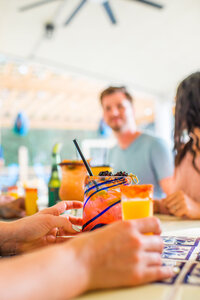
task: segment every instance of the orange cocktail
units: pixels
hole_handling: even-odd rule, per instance
[[[153,185],[147,184],[143,184],[145,185],[141,185],[123,186],[121,187],[122,201],[122,215],[124,220],[138,219],[139,218],[149,217],[153,215]]]
[[[76,200],[83,201],[84,199],[84,186],[85,178],[87,174],[87,171],[82,161],[75,161],[65,160],[60,163],[60,164],[62,171],[62,177],[61,184],[59,192],[60,199],[63,200]]]
[[[83,209],[83,224],[82,231],[88,231],[96,229],[105,225],[121,219],[122,218],[121,209],[121,196],[120,187],[124,185],[128,185],[132,184],[132,178],[128,176],[87,176],[85,182],[84,204]]]
[[[100,165],[98,166],[91,166],[91,170],[94,176],[98,176],[100,172],[105,171],[113,172],[113,168],[111,166],[107,165]]]

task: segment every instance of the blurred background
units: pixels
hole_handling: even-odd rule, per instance
[[[21,176],[40,177],[47,183],[50,175],[51,153],[54,143],[62,143],[61,155],[62,159],[77,159],[72,139],[77,138],[86,156],[91,158],[93,164],[103,164],[106,160],[106,152],[115,142],[110,129],[102,122],[102,114],[99,98],[100,91],[110,85],[125,85],[134,96],[137,126],[146,129],[167,140],[172,148],[174,97],[177,84],[187,75],[197,70],[200,64],[200,0],[155,0],[151,2],[143,0],[45,0],[0,0],[0,134],[1,180],[0,187],[14,185],[20,177],[20,163],[22,169]]]

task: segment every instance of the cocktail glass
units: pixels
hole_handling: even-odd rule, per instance
[[[26,215],[29,216],[34,214],[38,212],[38,208],[37,204],[38,194],[37,188],[32,188],[26,187],[24,188],[25,192],[25,205]]]
[[[94,176],[98,176],[100,172],[105,171],[113,172],[113,168],[109,165],[101,165],[97,166],[91,166],[91,170]]]
[[[139,219],[140,218],[149,217],[153,215],[153,185],[149,184],[143,184],[145,185],[141,185],[123,186],[121,187],[122,207],[122,216],[123,220]]]
[[[60,164],[62,172],[62,176],[61,185],[59,192],[60,199],[63,200],[76,200],[83,201],[84,199],[84,186],[85,178],[87,175],[87,171],[82,161],[74,161],[66,160],[60,163]]]
[[[128,176],[87,176],[85,180],[84,204],[83,207],[83,231],[90,231],[98,228],[118,220],[122,218],[121,207],[121,196],[120,187],[127,186],[132,184],[132,178]]]

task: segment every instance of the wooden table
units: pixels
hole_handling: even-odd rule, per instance
[[[145,286],[129,288],[99,291],[86,294],[75,299],[84,300],[147,300],[200,300],[200,286],[194,285],[190,285],[180,284],[179,279],[173,285],[161,284],[156,283],[145,285]],[[177,236],[196,237],[200,237],[200,220],[196,221],[182,220],[175,217],[160,215],[162,216],[158,216],[161,221],[162,227],[162,235]],[[187,263],[192,263],[191,260]],[[181,270],[184,271],[185,269]]]

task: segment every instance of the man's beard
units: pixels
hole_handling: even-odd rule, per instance
[[[122,132],[123,130],[123,126],[112,126],[111,129],[116,133]]]

